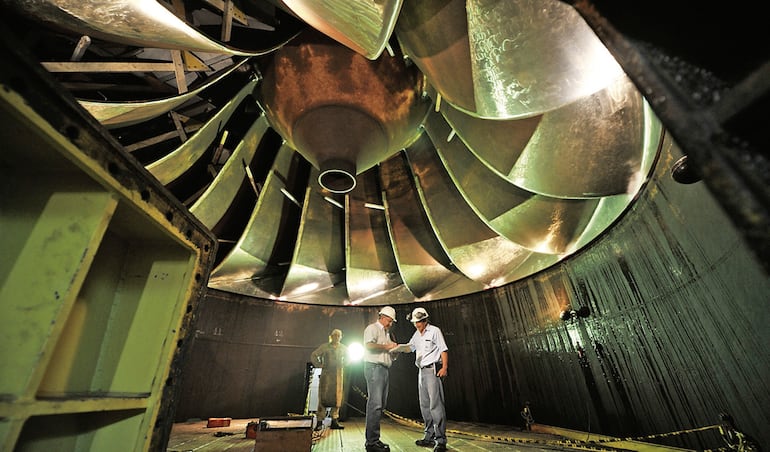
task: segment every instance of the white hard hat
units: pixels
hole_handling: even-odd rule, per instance
[[[425,320],[430,316],[425,309],[421,307],[413,309],[412,313],[407,316],[407,320],[409,320],[413,323],[420,321]]]
[[[390,306],[385,306],[380,310],[378,314],[387,316],[392,319],[395,323],[396,321],[396,314],[394,308]]]

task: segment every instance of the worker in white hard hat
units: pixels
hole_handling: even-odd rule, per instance
[[[391,339],[389,332],[391,326],[396,320],[395,310],[390,306],[385,306],[379,310],[377,320],[365,328],[363,341],[365,349],[364,358],[364,370],[367,386],[367,393],[365,438],[365,448],[367,452],[386,452],[390,450],[389,446],[380,440],[380,421],[387,402],[389,385],[389,371],[393,358],[389,352],[399,345]]]
[[[448,348],[440,329],[428,322],[428,313],[423,307],[417,307],[407,317],[414,325],[416,330],[409,342],[410,349],[416,353],[415,364],[418,369],[418,391],[420,408],[424,423],[424,437],[415,441],[418,446],[433,447],[435,452],[443,452],[447,450],[445,400],[442,379],[447,376],[448,368]]]

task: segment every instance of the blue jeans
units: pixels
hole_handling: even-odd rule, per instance
[[[365,445],[369,446],[378,442],[380,438],[380,423],[387,400],[389,384],[389,368],[379,364],[365,362],[364,374],[366,379],[368,396],[366,407]]]
[[[441,379],[435,375],[436,370],[434,366],[424,368],[420,369],[418,376],[418,386],[420,410],[424,421],[424,439],[433,439],[438,444],[446,445],[447,441],[446,434],[446,417],[443,386]]]

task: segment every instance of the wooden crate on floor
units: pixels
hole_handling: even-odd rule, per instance
[[[307,452],[311,450],[312,440],[312,416],[291,416],[287,417],[260,418],[255,431],[255,445],[254,452],[268,452],[280,450],[284,452]]]

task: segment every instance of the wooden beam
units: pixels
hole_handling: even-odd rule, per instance
[[[172,139],[179,138],[179,133],[175,130],[131,144],[124,146],[124,149],[129,152],[133,152],[137,150]],[[184,128],[186,133],[191,133],[201,128],[204,124],[196,124]]]
[[[234,5],[232,0],[224,0],[224,6],[222,24],[221,38],[223,42],[229,42],[231,38],[232,30],[232,24],[234,12]]]
[[[235,5],[234,4],[231,6],[232,12],[232,19],[244,25],[248,25],[248,16]],[[221,0],[203,0],[208,4],[212,6],[220,11],[224,12],[226,6],[225,1]]]
[[[182,142],[186,142],[188,138],[185,131],[181,120],[180,115],[173,111],[171,111],[170,114],[180,138]]]
[[[184,62],[180,50],[172,50],[170,51],[174,67],[175,78],[177,83],[178,92],[181,94],[187,92],[188,90],[185,74]]]
[[[175,66],[173,63],[149,62],[40,62],[49,72],[153,72],[175,72]]]

